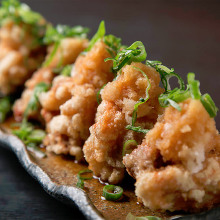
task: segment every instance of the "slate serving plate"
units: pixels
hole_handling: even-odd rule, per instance
[[[81,170],[86,168],[86,165],[81,165],[76,163],[70,158],[66,158],[50,154],[45,158],[40,159],[31,154],[20,140],[16,136],[12,135],[2,126],[0,128],[0,146],[13,151],[26,171],[35,179],[36,179],[46,192],[53,197],[71,206],[77,206],[85,216],[88,219],[96,220],[113,219],[125,219],[127,214],[131,211],[135,215],[143,216],[150,215],[156,215],[165,219],[199,220],[200,219],[220,219],[220,207],[210,210],[210,211],[193,215],[180,215],[178,212],[176,216],[171,213],[161,213],[153,212],[145,208],[141,205],[137,203],[135,196],[132,189],[126,189],[124,198],[119,202],[102,201],[101,196],[102,185],[96,178],[90,181],[85,183],[85,191],[75,187],[76,181],[76,175]],[[120,209],[120,216],[118,213]]]

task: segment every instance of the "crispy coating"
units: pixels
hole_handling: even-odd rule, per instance
[[[82,147],[89,134],[89,128],[94,122],[95,115],[98,104],[96,98],[97,93],[102,86],[113,79],[113,75],[111,71],[112,62],[104,62],[104,59],[110,56],[106,49],[108,48],[102,41],[98,41],[86,55],[82,55],[78,57],[74,66],[71,77],[66,78],[66,83],[63,82],[55,84],[50,91],[41,95],[40,100],[43,107],[42,113],[47,121],[47,130],[48,134],[43,142],[47,146],[47,150],[54,152],[57,154],[69,154],[75,157],[78,161],[83,159]],[[60,108],[60,112],[57,116],[53,117],[55,111],[58,111]]]
[[[18,87],[23,85],[24,83],[38,67],[42,62],[44,58],[45,54],[45,47],[39,44],[35,44],[36,38],[26,26],[24,28],[24,24],[17,25],[10,21],[9,20],[0,30],[0,92],[6,95],[14,92]]]
[[[85,144],[83,149],[86,160],[89,164],[89,168],[93,171],[96,176],[101,177],[102,181],[107,181],[112,184],[116,184],[122,180],[124,175],[124,166],[122,162],[122,151],[124,142],[134,138],[139,144],[144,136],[144,134],[126,130],[125,126],[131,124],[133,109],[134,111],[134,106],[140,98],[145,98],[146,94],[146,89],[148,85],[148,79],[141,73],[142,72],[134,68],[139,68],[148,76],[151,86],[149,93],[149,100],[140,106],[138,110],[136,126],[140,126],[147,129],[152,128],[161,110],[158,101],[158,97],[163,91],[159,86],[160,78],[159,74],[152,68],[140,63],[133,63],[130,65],[126,65],[116,79],[112,82],[107,84],[102,91],[102,102],[97,109],[96,122],[90,129],[91,134]]]
[[[56,74],[53,73],[53,68],[54,68],[62,63],[62,65],[65,65],[74,63],[77,57],[87,46],[88,42],[86,39],[70,38],[66,38],[61,41],[60,46],[57,51],[54,57],[48,66],[49,67],[43,67],[36,71],[33,75],[25,84],[26,88],[22,94],[21,98],[16,101],[13,107],[14,116],[17,121],[20,121],[26,108],[35,87],[38,83],[43,82],[48,83],[46,84],[51,84]],[[39,120],[40,116],[39,111],[29,113],[29,118],[33,118]],[[48,96],[52,96],[51,94],[47,94],[47,97],[43,97],[42,99],[44,103],[48,101],[47,106],[51,106],[52,101]],[[54,81],[55,88],[52,90],[56,90],[57,84],[59,84],[55,81],[58,81],[61,83],[66,80],[66,77],[62,77],[58,76],[58,79]],[[60,97],[59,99],[54,100],[54,102],[58,107],[54,110],[59,110],[59,106],[64,103],[64,100],[59,102],[60,99],[64,99],[64,97]],[[53,46],[48,49],[48,54],[46,60],[50,56]],[[68,95],[65,100],[69,100],[67,99],[70,98],[70,94]],[[65,78],[65,80],[62,79]],[[47,118],[49,117],[44,117]]]
[[[220,138],[213,119],[209,115],[199,100],[189,99],[180,104],[182,111],[180,112],[172,107],[167,107],[163,116],[155,125],[153,129],[147,134],[142,144],[129,155],[125,156],[123,161],[127,170],[132,176],[136,178],[136,188],[135,192],[138,197],[145,205],[151,209],[158,209],[174,211],[177,210],[183,210],[192,212],[210,208],[216,203],[220,203]]]

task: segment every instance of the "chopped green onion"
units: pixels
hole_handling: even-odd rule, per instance
[[[112,71],[115,73],[117,73],[121,68],[127,64],[131,64],[131,62],[141,62],[145,60],[147,56],[147,54],[144,46],[142,42],[141,41],[137,41],[127,48],[120,51],[118,53],[115,58],[108,58],[104,60],[107,61],[112,60],[113,62],[113,66]]]
[[[170,69],[163,65],[162,64],[160,61],[153,61],[147,60],[146,63],[147,65],[152,67],[156,69],[156,71],[160,74],[161,78],[161,81],[165,89],[165,93],[166,92],[171,89],[169,82],[169,79],[172,77],[176,77],[178,80],[179,85],[181,90],[184,90],[185,88],[185,84],[182,78],[176,73],[175,73],[173,68],[171,69]]]
[[[89,29],[85,27],[79,26],[72,27],[65,25],[58,24],[56,27],[51,26],[53,25],[48,25],[46,31],[45,35],[43,40],[45,44],[51,44],[57,42],[58,42],[62,39],[70,37],[73,37],[86,38],[87,34],[89,31]]]
[[[97,41],[98,41],[102,38],[104,37],[105,33],[105,22],[103,21],[101,21],[98,29],[96,33],[90,41],[88,47],[83,51],[86,52],[87,52],[91,50],[91,49]]]
[[[101,90],[103,90],[106,85],[105,83],[98,92],[97,91],[96,97],[98,104],[100,104],[102,100],[101,96],[100,92],[101,94]]]
[[[7,96],[0,99],[0,123],[1,123],[5,120],[7,115],[10,113],[12,106],[11,100],[9,96]]]
[[[204,107],[209,114],[211,118],[214,118],[217,114],[218,109],[215,105],[215,104],[210,95],[206,93],[207,94],[205,94],[201,97],[201,101]]]
[[[122,156],[125,156],[126,154],[130,154],[137,146],[138,145],[136,141],[134,140],[128,140],[124,143],[123,147]]]
[[[18,136],[24,143],[27,147],[34,147],[36,152],[37,146],[37,145],[41,143],[46,135],[45,131],[40,129],[34,129],[34,126],[30,123],[28,121],[28,116],[30,113],[30,112],[38,109],[39,100],[38,99],[40,93],[47,91],[49,87],[46,83],[42,82],[38,84],[37,85],[34,89],[34,91],[31,97],[26,109],[24,113],[22,122],[19,129],[15,130],[12,131],[14,135]]]
[[[135,126],[135,124],[137,117],[137,112],[139,105],[144,104],[149,98],[149,89],[151,88],[151,84],[149,79],[145,73],[139,68],[133,66],[131,66],[135,69],[141,72],[144,77],[146,77],[146,78],[148,82],[148,83],[145,94],[146,94],[146,97],[144,98],[140,98],[138,102],[135,104],[134,109],[132,116],[132,126]]]
[[[86,169],[84,170],[79,171],[79,173],[77,175],[77,181],[78,179],[76,186],[82,189],[84,188],[84,180],[89,180],[93,178],[91,177],[84,177],[80,175],[87,173],[92,173],[92,171],[88,169]]]
[[[103,196],[104,196],[106,200],[115,201],[121,198],[123,194],[123,188],[119,186],[111,185],[106,185],[103,189]]]
[[[114,56],[115,58],[115,55],[119,52],[122,47],[121,40],[121,38],[118,38],[113,35],[108,35],[104,37],[104,43],[108,46],[107,50],[113,59]]]
[[[31,111],[36,111],[38,108],[39,101],[39,97],[40,93],[45,92],[49,89],[49,85],[43,82],[39,83],[35,86],[35,87],[32,95],[26,109],[24,113],[24,119],[22,120],[27,120],[27,118]]]
[[[193,73],[188,73],[187,78],[187,79],[189,86],[191,94],[191,97],[194,99],[200,99],[201,97],[200,88],[199,90],[200,82],[197,80],[195,80],[195,74]]]
[[[48,25],[46,31],[43,41],[46,44],[54,44],[52,52],[51,51],[50,55],[44,63],[43,66],[46,67],[50,64],[54,57],[60,45],[61,40],[65,38],[71,37],[75,37],[86,38],[87,34],[89,30],[88,28],[85,28],[81,26],[70,27],[66,25],[60,25],[60,24],[56,26],[56,28],[51,25]]]
[[[143,129],[140,127],[135,127],[135,123],[137,119],[137,113],[138,107],[142,104],[143,104],[148,101],[149,97],[149,89],[151,88],[151,84],[149,78],[147,76],[141,69],[134,66],[132,66],[134,69],[140,71],[145,78],[146,76],[146,78],[148,82],[148,83],[145,94],[146,94],[145,98],[140,98],[138,102],[134,105],[134,110],[132,114],[132,124],[127,126],[126,125],[126,129],[135,131],[141,133],[146,133],[150,130],[144,129]]]
[[[29,6],[23,3],[21,3],[17,0],[3,0],[1,4],[0,13],[0,25],[3,26],[8,20],[12,20],[15,24],[20,24],[22,23],[26,25],[29,25],[27,29],[31,28],[31,32],[36,38],[36,39],[35,43],[39,44],[43,44],[42,39],[45,31],[46,25],[46,23],[43,17],[38,13],[31,10]],[[24,31],[26,28],[26,26],[24,26]]]
[[[86,180],[92,179],[92,177],[84,177],[80,175],[87,173],[92,173],[92,171],[88,169],[86,169],[84,170],[79,171],[79,174],[78,172],[77,177],[81,179]]]
[[[69,76],[67,77],[71,76],[71,72],[73,67],[73,65],[69,64],[71,65],[67,65],[63,67],[55,68],[53,69],[53,73],[58,74],[65,76]]]
[[[149,216],[137,217],[133,215],[130,213],[129,213],[126,218],[126,220],[163,220],[161,218],[154,216]]]
[[[45,131],[44,131],[40,129],[35,129],[35,131],[34,129],[28,137],[27,135],[27,140],[33,143],[39,143],[37,142],[41,143],[43,139],[44,139],[46,135]]]
[[[76,186],[79,188],[84,189],[84,180],[82,179],[78,179]]]
[[[145,134],[149,132],[149,130],[147,129],[143,129],[139,126],[135,126],[137,127],[131,125],[127,125],[126,128],[127,130],[131,130],[139,133],[144,133]]]
[[[60,45],[60,41],[57,42],[56,41],[51,52],[49,56],[43,64],[43,67],[48,67],[49,65],[52,61]]]

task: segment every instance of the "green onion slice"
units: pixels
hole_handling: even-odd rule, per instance
[[[126,216],[126,220],[163,220],[161,218],[154,216],[149,216],[137,217],[133,215],[130,213]]]
[[[191,96],[194,99],[201,99],[201,95],[199,85],[200,87],[200,82],[197,80],[195,80],[195,74],[193,73],[188,73],[187,78],[187,80],[189,85]]]
[[[127,125],[126,128],[127,130],[131,130],[136,132],[141,133],[147,134],[150,130],[141,128],[142,127],[138,126]]]
[[[97,91],[96,98],[99,105],[102,101],[101,94],[100,95],[101,91],[102,90],[103,90],[106,85],[105,83],[98,92]]]
[[[79,173],[77,175],[77,182],[76,186],[82,189],[84,189],[84,180],[89,180],[93,178],[94,177],[84,177],[81,175],[88,173],[92,173],[92,171],[88,169],[83,170],[79,171]]]
[[[135,104],[134,109],[132,116],[132,126],[134,126],[137,118],[137,112],[139,105],[144,104],[149,98],[149,89],[151,88],[151,84],[149,78],[147,76],[141,69],[134,66],[131,66],[135,69],[141,72],[144,77],[146,77],[146,78],[148,82],[148,83],[145,94],[146,94],[146,97],[144,98],[140,98],[138,102]]]
[[[207,94],[205,94],[201,97],[201,101],[204,107],[209,114],[211,118],[214,118],[217,114],[218,109],[215,105],[215,104],[210,95],[206,93]]]
[[[173,68],[170,69],[163,65],[162,64],[160,61],[153,61],[147,60],[146,63],[149,66],[153,67],[159,73],[161,77],[161,81],[165,89],[165,93],[166,92],[169,90],[171,90],[171,87],[169,83],[169,79],[173,77],[176,77],[178,80],[180,90],[184,90],[185,88],[185,84],[182,78],[176,73],[175,73]]]
[[[138,107],[142,104],[143,104],[148,101],[149,97],[149,89],[151,88],[151,84],[149,78],[147,76],[141,69],[134,66],[132,66],[134,69],[140,71],[145,78],[146,76],[146,78],[148,82],[148,83],[145,94],[146,94],[145,98],[140,98],[138,102],[134,105],[134,110],[132,114],[132,124],[127,126],[126,125],[126,129],[136,131],[134,132],[145,133],[145,134],[150,130],[144,129],[142,129],[142,128],[138,126],[137,128],[135,125],[135,123],[137,119],[137,115]]]
[[[5,120],[7,115],[10,113],[12,106],[11,100],[9,96],[7,96],[0,99],[0,123],[1,123]]]
[[[90,39],[89,46],[83,51],[86,52],[87,52],[91,50],[91,49],[97,41],[104,37],[106,31],[105,28],[105,22],[103,21],[101,21],[98,29],[96,33],[91,40]]]
[[[119,186],[111,185],[106,185],[103,189],[103,196],[104,196],[106,200],[115,201],[121,198],[123,194],[123,188]]]
[[[142,42],[141,41],[137,41],[127,48],[123,49],[124,50],[119,51],[115,58],[108,58],[104,60],[107,61],[112,60],[113,62],[113,67],[112,69],[113,73],[117,73],[121,68],[128,64],[128,65],[132,63],[130,62],[141,62],[145,60],[147,56],[147,54],[144,46]]]
[[[92,173],[92,171],[88,169],[86,169],[84,170],[79,171],[78,175],[77,173],[77,178],[84,180],[88,180],[94,178],[92,177],[86,177],[80,176],[86,173]]]
[[[112,58],[116,56],[116,55],[120,50],[123,47],[121,43],[121,38],[118,38],[113,35],[108,35],[103,37],[105,38],[103,39],[105,44],[108,46],[107,50],[111,56]]]
[[[122,156],[125,156],[126,154],[130,154],[137,146],[138,145],[136,141],[134,140],[128,140],[124,143],[123,147]]]
[[[27,121],[28,115],[29,115],[31,111],[36,111],[38,109],[39,99],[39,95],[43,92],[49,91],[48,90],[50,86],[47,84],[43,82],[39,82],[41,83],[38,83],[35,87],[32,95],[25,111],[24,114],[23,120],[26,121]]]
[[[37,143],[39,142],[40,144],[45,137],[46,135],[46,132],[43,130],[39,129],[35,129],[35,131],[34,129],[28,137],[27,135],[27,140],[31,142]]]
[[[60,41],[57,42],[56,41],[53,47],[53,50],[51,52],[49,56],[43,64],[43,67],[48,67],[49,65],[52,61],[60,45]]]

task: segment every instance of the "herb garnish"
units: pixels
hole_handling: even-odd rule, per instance
[[[49,89],[49,85],[43,82],[39,82],[41,83],[38,83],[35,87],[32,95],[26,109],[24,113],[23,120],[27,121],[28,115],[29,115],[31,111],[36,111],[38,108],[39,101],[39,97],[40,93],[45,92]]]
[[[106,200],[115,201],[121,198],[123,194],[123,188],[119,186],[111,185],[106,185],[103,189],[103,196],[104,196]]]
[[[101,94],[101,92],[107,84],[104,84],[101,88],[97,93],[96,95],[96,99],[99,105],[102,101]]]
[[[71,72],[73,67],[73,65],[69,64],[71,65],[67,65],[63,67],[58,68],[54,68],[53,71],[54,73],[65,76],[69,76],[67,77],[71,76]]]
[[[210,116],[212,118],[216,116],[218,109],[215,105],[215,104],[210,95],[206,93],[206,94],[202,95],[199,88],[200,84],[198,80],[195,80],[195,74],[193,73],[188,73],[187,80],[188,84],[186,86],[183,80],[178,74],[174,72],[174,68],[170,69],[162,65],[163,64],[159,61],[152,61],[146,60],[146,64],[156,69],[156,71],[160,74],[162,83],[165,89],[164,93],[160,95],[158,99],[161,106],[163,107],[167,107],[170,105],[177,109],[179,111],[181,111],[181,108],[178,103],[182,102],[188,98],[192,97],[191,98],[200,100],[204,107],[206,109]],[[174,76],[177,77],[179,84],[179,88],[174,88],[172,91],[169,83],[169,79]]]
[[[42,156],[43,153],[43,151],[41,155],[40,152],[38,148],[37,147],[42,141],[44,138],[46,134],[44,130],[39,129],[35,129],[33,125],[32,124],[28,122],[28,115],[29,115],[31,111],[35,111],[38,109],[39,99],[39,94],[48,90],[49,86],[46,83],[42,82],[38,84],[37,84],[31,97],[27,107],[24,113],[22,122],[19,127],[21,127],[17,130],[13,130],[13,134],[14,134],[20,138],[24,143],[27,147],[32,148],[37,152],[38,150],[38,154],[36,155]]]
[[[83,51],[86,52],[87,52],[91,50],[91,49],[97,41],[104,37],[106,31],[105,28],[105,22],[103,21],[101,21],[98,29],[96,33],[90,41],[88,47]]]
[[[113,73],[117,73],[121,68],[127,64],[131,64],[131,62],[141,62],[145,60],[147,56],[147,54],[144,46],[142,42],[140,41],[136,41],[130,46],[118,52],[118,53],[115,58],[108,58],[104,60],[107,61],[112,60],[113,62],[113,67],[112,69]]]
[[[5,122],[3,121],[7,118],[6,117],[11,110],[12,106],[11,98],[8,96],[1,98],[0,101],[0,123]]]
[[[149,97],[149,92],[148,94],[150,87],[151,89],[151,84],[149,78],[147,76],[141,69],[134,66],[132,66],[134,69],[140,71],[145,78],[146,76],[146,78],[148,82],[148,83],[145,94],[146,94],[145,98],[140,98],[138,102],[134,105],[134,110],[132,114],[132,124],[127,126],[126,125],[126,129],[136,131],[134,132],[145,133],[145,134],[150,130],[146,129],[142,129],[140,126],[136,127],[135,128],[135,123],[137,119],[137,113],[138,107],[142,104],[143,104],[148,101]]]
[[[108,46],[107,50],[111,56],[111,57],[115,57],[117,53],[118,53],[120,49],[124,47],[121,43],[121,38],[117,38],[116,36],[112,35],[107,35],[105,36],[106,31],[105,27],[105,23],[106,22],[102,21],[100,23],[97,31],[90,41],[89,44],[89,46],[85,49],[83,53],[90,51],[91,49],[95,44],[97,42],[101,39],[103,39],[103,42]]]
[[[46,31],[45,35],[43,39],[43,42],[48,45],[49,44],[54,44],[53,49],[50,54],[50,55],[42,66],[46,67],[50,64],[58,49],[60,45],[61,40],[65,38],[71,37],[86,38],[87,34],[89,31],[89,29],[81,26],[70,27],[66,25],[60,25],[60,24],[55,27],[51,26],[53,25],[48,25]]]
[[[7,21],[11,20],[16,24],[23,24],[28,25],[28,28],[30,28],[32,34],[37,38],[35,43],[42,44],[42,38],[44,34],[46,23],[43,17],[38,13],[31,10],[29,6],[23,3],[21,3],[17,0],[3,0],[1,4],[0,13],[0,25],[3,26]]]
[[[116,55],[120,50],[120,49],[124,47],[121,43],[121,38],[118,38],[113,35],[106,35],[104,38],[104,43],[108,46],[107,50],[112,57],[112,58],[116,56]]]
[[[89,180],[93,178],[91,177],[86,177],[80,176],[86,173],[92,173],[92,171],[88,169],[86,169],[84,170],[79,171],[79,173],[77,175],[77,181],[78,179],[76,186],[82,189],[84,189],[84,180]]]
[[[123,147],[122,156],[125,156],[126,154],[130,154],[137,146],[138,145],[136,141],[134,140],[128,140],[124,143]]]

